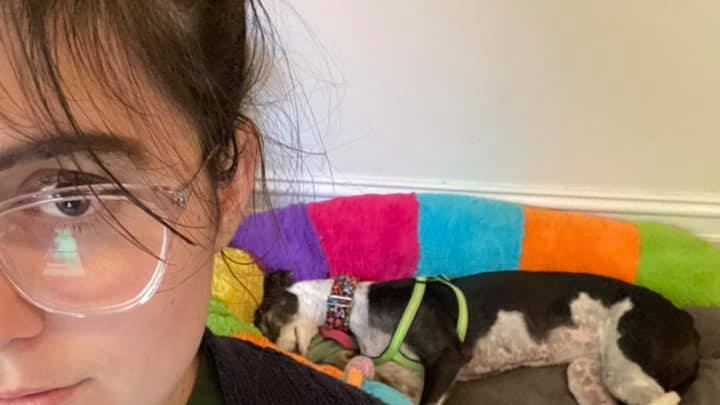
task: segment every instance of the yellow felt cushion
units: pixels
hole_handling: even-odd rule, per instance
[[[214,257],[214,271],[211,295],[224,303],[231,312],[241,320],[249,323],[253,322],[253,315],[263,298],[263,271],[249,254],[241,250],[227,248]]]

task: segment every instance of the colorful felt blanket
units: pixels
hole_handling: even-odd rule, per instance
[[[648,287],[663,294],[679,306],[720,306],[720,250],[686,231],[665,225],[640,222],[635,223],[582,214],[556,211],[491,200],[454,195],[420,194],[399,194],[395,195],[368,195],[342,198],[316,203],[295,205],[250,216],[239,228],[231,244],[249,253],[267,268],[292,270],[298,280],[325,278],[345,273],[366,280],[386,280],[423,275],[460,276],[500,270],[580,272],[607,276]]]

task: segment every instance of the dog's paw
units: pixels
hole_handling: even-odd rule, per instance
[[[608,392],[602,382],[601,366],[599,360],[587,357],[575,359],[568,367],[567,372],[569,389],[575,398],[579,405],[616,405],[617,403]]]
[[[661,397],[653,401],[649,405],[678,405],[681,401],[681,397],[675,392],[668,392]]]

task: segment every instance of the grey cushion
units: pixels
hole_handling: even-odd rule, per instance
[[[565,373],[565,366],[531,369],[521,369],[476,381],[460,383],[455,387],[447,403],[451,405],[577,405],[567,389]],[[699,376],[683,400],[683,405],[717,405],[720,401],[720,308],[696,308],[688,310],[695,316],[698,330],[702,336],[701,347],[702,362]]]
[[[720,359],[720,308],[692,308],[687,310],[695,317],[696,322],[696,326],[701,336],[701,357],[711,359]]]

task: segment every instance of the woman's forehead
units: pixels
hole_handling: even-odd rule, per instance
[[[51,78],[46,75],[48,66],[42,58],[35,58],[33,65],[17,51],[17,45],[7,40],[7,35],[0,43],[0,164],[0,170],[14,159],[46,158],[54,153],[62,154],[82,150],[99,153],[110,152],[126,153],[134,159],[149,162],[162,160],[164,165],[172,165],[176,174],[189,174],[196,170],[202,159],[195,131],[188,121],[148,80],[139,67],[130,67],[128,63],[114,63],[113,75],[98,75],[98,70],[86,65],[93,62],[87,58],[80,58],[62,46],[54,51],[51,66],[57,69],[59,91],[53,87]],[[108,59],[97,63],[108,64]]]

